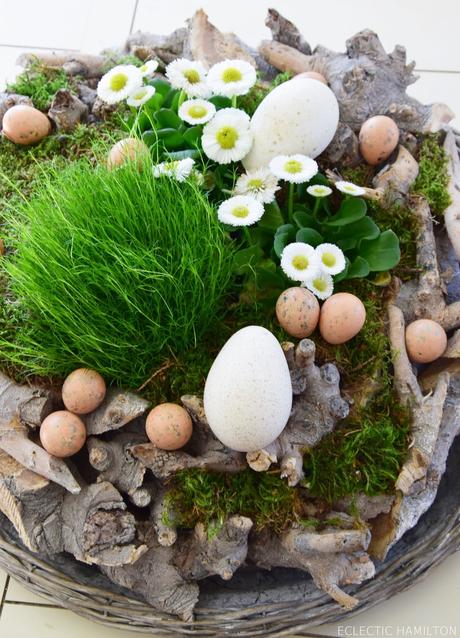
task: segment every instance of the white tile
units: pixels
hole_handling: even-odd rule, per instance
[[[0,636],[11,638],[58,638],[83,638],[133,638],[142,634],[125,631],[119,631],[96,624],[65,610],[59,609],[8,604],[4,606],[0,622]]]
[[[5,600],[8,602],[22,602],[34,604],[50,604],[48,600],[33,593],[27,589],[22,585],[12,578],[10,579],[7,592]]]
[[[458,128],[460,128],[460,74],[456,73],[440,73],[418,72],[420,78],[412,85],[408,89],[408,94],[413,96],[423,103],[442,102],[446,103],[456,115],[455,119],[452,123]]]
[[[328,0],[327,5],[320,2],[309,2],[297,0],[284,0],[278,4],[270,0],[233,0],[229,2],[217,2],[213,0],[203,0],[198,3],[192,3],[188,0],[171,0],[166,4],[161,0],[140,0],[134,25],[136,29],[158,33],[168,33],[180,26],[191,16],[196,8],[202,7],[220,30],[236,32],[246,42],[255,46],[262,39],[270,36],[264,22],[268,7],[275,6],[288,18],[295,22],[312,46],[320,43],[334,50],[344,50],[346,39],[361,29],[368,27],[378,32],[386,49],[391,51],[396,43],[406,46],[409,60],[415,59],[419,68],[435,70],[441,69],[460,70],[460,39],[458,35],[458,0],[438,0],[435,4],[430,0],[387,0],[383,2],[375,2],[368,0]]]
[[[7,573],[0,569],[0,601],[2,598],[7,579]]]
[[[434,569],[424,580],[408,590],[388,600],[369,610],[336,624],[328,624],[314,629],[319,633],[334,636],[352,636],[367,635],[359,632],[362,626],[366,632],[368,637],[379,636],[402,636],[403,628],[427,627],[432,629],[417,634],[421,636],[449,635],[448,634],[435,634],[434,626],[453,627],[450,635],[460,635],[460,582],[459,578],[460,568],[460,551],[448,558],[442,564]],[[413,629],[412,636],[417,635]],[[381,633],[376,633],[379,627]]]
[[[122,44],[128,35],[136,0],[80,0],[76,3],[62,2],[62,0],[20,0],[11,2],[6,0],[1,3],[0,45],[16,45],[26,47],[41,47],[83,49],[89,52],[99,52],[102,48],[116,44]]]

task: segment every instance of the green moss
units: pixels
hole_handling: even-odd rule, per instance
[[[7,91],[30,97],[35,107],[40,110],[44,111],[49,107],[53,97],[56,92],[61,89],[73,89],[77,78],[70,79],[68,75],[61,69],[53,69],[46,67],[36,60],[22,73],[16,78],[15,82],[7,85]]]
[[[248,469],[236,474],[207,472],[202,470],[186,470],[177,474],[172,484],[173,488],[169,500],[173,510],[178,513],[177,523],[180,527],[193,528],[197,522],[202,522],[212,531],[231,515],[238,514],[251,517],[258,529],[269,527],[279,531],[296,519],[301,508],[301,500],[299,489],[290,488],[284,479],[281,479],[277,473],[268,472],[258,473]]]
[[[243,109],[250,115],[252,115],[262,101],[272,89],[287,81],[293,77],[289,72],[284,72],[279,74],[269,83],[257,82],[247,95],[242,96],[238,98],[238,107]]]
[[[413,192],[424,196],[428,202],[433,213],[441,216],[445,210],[449,205],[451,200],[447,189],[449,180],[448,167],[448,158],[445,151],[441,145],[437,134],[432,134],[425,137],[421,145],[418,159],[419,163],[419,174],[416,181],[413,186]]]

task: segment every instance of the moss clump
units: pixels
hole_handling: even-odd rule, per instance
[[[62,172],[57,170],[44,174],[37,195],[20,209],[8,214],[8,223],[16,240],[17,253],[4,265],[10,289],[27,317],[27,322],[16,330],[14,340],[2,343],[3,356],[26,373],[46,376],[50,374],[64,375],[81,365],[97,369],[105,378],[135,387],[144,382],[169,352],[182,352],[196,344],[206,330],[218,317],[219,305],[231,280],[234,245],[227,239],[205,195],[192,184],[181,184],[169,179],[152,179],[148,164],[140,171],[134,163],[112,172],[85,160],[76,162]]]
[[[238,98],[238,107],[246,111],[249,115],[253,114],[259,105],[272,89],[287,81],[293,77],[289,72],[284,72],[278,74],[272,81],[271,83],[265,83],[257,82],[251,90],[245,95]]]
[[[424,196],[430,206],[431,210],[434,214],[441,215],[449,205],[451,200],[447,189],[449,181],[448,164],[448,158],[443,148],[440,144],[439,137],[436,133],[425,137],[421,145],[418,159],[419,163],[419,174],[413,186],[413,192]]]
[[[269,472],[258,473],[248,469],[236,474],[207,472],[202,470],[186,470],[178,473],[172,484],[173,488],[169,497],[169,503],[178,516],[176,522],[180,527],[193,528],[197,522],[202,522],[209,528],[220,524],[231,515],[237,514],[250,517],[253,521],[257,529],[268,527],[280,531],[299,516],[301,509],[301,498],[298,489],[290,488],[278,474]]]
[[[7,91],[30,97],[35,107],[40,110],[45,111],[49,106],[56,92],[61,89],[72,89],[75,83],[75,79],[71,80],[67,74],[61,69],[53,69],[45,66],[37,59],[31,63],[29,67],[16,78],[15,82],[7,85]]]

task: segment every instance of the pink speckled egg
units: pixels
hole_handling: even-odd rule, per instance
[[[2,122],[3,134],[11,141],[16,144],[23,145],[29,145],[36,144],[49,134],[51,130],[51,124],[47,116],[37,109],[31,106],[22,104],[18,104],[10,108],[5,114]]]
[[[320,315],[319,324],[320,333],[325,341],[331,344],[341,344],[347,342],[359,333],[365,322],[366,316],[366,311],[364,306],[360,299],[351,293],[336,293],[327,299],[322,306]]]
[[[416,363],[429,363],[441,357],[445,350],[447,345],[447,336],[445,331],[440,324],[432,320],[426,319],[420,319],[410,323],[407,327],[405,336],[407,352],[410,359]]]
[[[171,403],[165,403],[157,406],[151,410],[146,419],[146,433],[150,441],[157,447],[164,450],[175,450],[184,446],[189,440],[192,434],[193,426],[191,418],[188,412],[179,405]]]
[[[111,149],[108,155],[107,162],[107,168],[111,170],[120,166],[129,161],[133,161],[137,159],[141,166],[144,159],[149,156],[149,150],[146,144],[142,141],[136,138],[128,137],[117,142]]]
[[[295,75],[293,79],[301,78],[314,79],[319,81],[326,85],[327,85],[327,81],[325,77],[320,73],[313,71],[309,71],[307,72],[303,72],[299,74]]]
[[[397,125],[390,117],[379,115],[370,118],[363,123],[359,135],[360,152],[367,163],[371,165],[377,165],[387,159],[398,145],[399,137],[399,130]]]
[[[106,391],[106,385],[101,375],[92,369],[81,368],[72,372],[66,379],[63,385],[62,392],[62,399],[67,410],[76,414],[87,414],[93,411],[100,406],[105,397]]]
[[[317,299],[311,292],[304,288],[300,287],[291,287],[283,292],[279,297],[276,304],[276,316],[281,326],[286,332],[294,337],[301,339],[309,336],[315,329],[318,323],[320,312],[319,304]]]
[[[76,415],[64,410],[52,413],[43,420],[40,429],[40,440],[45,450],[52,455],[61,458],[69,457],[77,453],[84,446],[87,434],[85,425],[81,419]]]

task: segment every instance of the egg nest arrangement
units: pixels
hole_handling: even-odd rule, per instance
[[[293,24],[271,9],[266,20],[274,38],[253,51],[231,34],[221,34],[199,10],[184,28],[167,37],[134,33],[122,52],[28,56],[24,73],[0,96],[2,232],[0,507],[29,551],[51,556],[66,551],[158,608],[190,622],[199,597],[199,581],[213,575],[229,580],[240,566],[297,568],[309,572],[317,585],[348,610],[358,599],[341,588],[374,577],[374,566],[433,503],[451,443],[459,430],[460,217],[458,137],[448,125],[453,113],[443,104],[422,105],[405,93],[414,77],[402,47],[387,55],[375,33],[365,30],[347,40],[345,53],[310,47]]]

